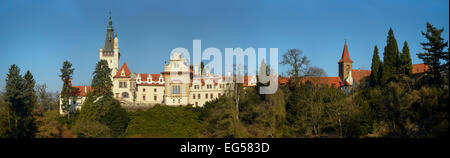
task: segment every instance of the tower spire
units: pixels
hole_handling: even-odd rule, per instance
[[[113,52],[114,44],[114,30],[113,28],[111,15],[110,14],[108,24],[106,37],[105,42],[104,48],[103,51],[106,52]]]
[[[350,59],[348,50],[347,41],[346,39],[345,42],[345,43],[343,51],[342,56],[338,63],[346,62],[351,63],[352,63],[354,62]]]

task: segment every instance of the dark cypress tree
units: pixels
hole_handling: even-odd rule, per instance
[[[111,89],[113,85],[112,86],[111,75],[111,70],[108,66],[108,64],[106,60],[100,60],[96,65],[95,71],[93,73],[92,88],[93,86],[93,94],[98,97],[104,95],[108,95],[113,96],[112,90]]]
[[[392,28],[389,29],[387,40],[387,45],[385,46],[383,55],[384,55],[382,67],[381,84],[384,85],[388,83],[390,81],[396,80],[398,73],[399,75],[398,67],[400,62],[398,46],[395,38],[394,35]]]
[[[379,85],[381,77],[380,76],[381,70],[380,72],[381,67],[381,63],[379,55],[377,46],[375,44],[372,60],[371,71],[370,82],[371,86]]]
[[[203,60],[200,64],[200,75],[203,75],[204,69],[205,66]]]
[[[401,55],[401,60],[400,64],[401,64],[399,68],[400,68],[400,73],[401,73],[407,76],[411,77],[412,75],[412,62],[408,45],[408,44],[405,40]]]
[[[441,78],[441,74],[440,72],[445,68],[448,72],[449,60],[449,51],[445,52],[444,50],[448,45],[448,41],[443,41],[445,40],[441,37],[441,33],[445,30],[442,28],[443,29],[438,29],[434,27],[429,23],[427,21],[427,32],[422,32],[422,35],[426,37],[428,41],[428,42],[424,43],[420,43],[425,51],[424,53],[417,53],[418,57],[424,61],[424,63],[431,66],[431,68],[428,72],[433,75],[434,81],[436,84],[440,84],[442,80]],[[446,62],[446,63],[442,65],[441,64],[441,60],[447,61]]]
[[[63,66],[60,70],[61,71],[61,75],[60,75],[62,82],[63,80],[63,85],[61,93],[61,98],[62,102],[61,107],[63,112],[67,114],[69,120],[70,118],[71,109],[70,111],[71,105],[69,102],[69,101],[72,96],[73,89],[70,83],[72,78],[72,76],[74,69],[72,68],[72,64],[68,61],[64,61]]]

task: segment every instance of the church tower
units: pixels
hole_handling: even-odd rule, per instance
[[[352,65],[353,61],[350,59],[348,49],[347,42],[345,42],[344,49],[342,53],[342,56],[338,63],[339,67],[339,76],[342,81],[347,81],[347,83],[351,85],[353,84],[352,74]]]
[[[108,63],[109,67],[112,71],[111,72],[111,77],[113,77],[116,73],[118,71],[119,57],[119,51],[117,33],[115,36],[114,34],[114,30],[112,24],[111,16],[110,15],[107,30],[107,31],[104,48],[100,48],[99,53],[99,59],[102,60],[106,60]]]

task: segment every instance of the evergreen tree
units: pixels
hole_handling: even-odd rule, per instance
[[[111,75],[111,71],[106,60],[100,60],[96,65],[96,67],[93,73],[94,77],[93,76],[92,82],[93,92],[88,94],[86,101],[84,103],[77,121],[97,121],[108,126],[110,130],[111,136],[121,136],[123,135],[128,124],[129,119],[125,110],[121,107],[119,102],[113,98],[112,87]]]
[[[61,105],[62,111],[67,114],[68,118],[69,120],[70,118],[71,109],[70,111],[71,105],[69,102],[69,101],[72,96],[73,89],[70,82],[71,82],[72,77],[74,69],[73,70],[72,65],[69,61],[65,60],[63,64],[63,67],[60,69],[61,73],[60,77],[63,82],[63,87],[61,93],[62,104]]]
[[[31,115],[31,111],[36,107],[37,103],[37,98],[35,90],[35,81],[30,71],[28,70],[24,76],[24,90],[23,92],[25,96],[24,101],[26,107],[28,111],[28,115],[23,118],[24,127],[25,125],[26,127],[27,133],[32,136],[34,137],[34,136],[37,131],[37,129],[34,118]]]
[[[34,137],[35,128],[33,125],[33,120],[31,116],[31,112],[33,108],[31,101],[32,101],[29,88],[30,84],[35,84],[30,73],[28,73],[26,82],[20,74],[20,69],[16,66],[18,65],[12,64],[7,75],[6,82],[5,92],[4,96],[6,104],[9,106],[10,111],[8,115],[9,123],[8,137],[17,138],[30,138]]]
[[[266,65],[264,60],[262,60],[260,66],[257,77],[257,87],[258,93],[261,99],[264,100],[265,100],[265,96],[267,95],[263,94],[260,94],[260,87],[264,87],[269,86],[269,82],[262,83],[260,76],[265,76],[263,77],[269,76],[270,72],[270,68]]]
[[[379,55],[377,46],[375,44],[372,60],[371,71],[370,82],[371,86],[374,86],[379,84],[380,82],[380,76],[381,70],[380,72],[381,67],[381,63]]]
[[[113,96],[112,90],[111,89],[113,85],[112,86],[111,74],[111,70],[108,66],[108,64],[106,60],[100,60],[96,65],[95,71],[93,72],[93,76],[94,76],[92,81],[93,93],[96,96],[108,95]]]
[[[24,74],[25,88],[25,92],[24,90],[26,97],[25,103],[28,107],[26,108],[33,109],[34,107],[37,103],[37,98],[36,93],[34,87],[35,89],[35,81],[33,77],[33,76],[30,71],[27,71],[25,75]]]
[[[421,44],[426,52],[417,54],[419,58],[423,60],[425,64],[429,65],[432,67],[431,68],[428,72],[432,74],[434,79],[435,83],[440,84],[442,80],[441,77],[441,73],[440,73],[443,69],[447,69],[448,71],[449,61],[449,51],[445,52],[444,50],[448,45],[448,41],[444,41],[444,40],[441,36],[441,35],[444,30],[442,27],[442,29],[438,29],[434,27],[429,23],[427,21],[427,32],[422,32],[422,35],[426,37],[428,41],[429,42],[423,43],[421,43]],[[443,60],[447,62],[441,66],[441,60]]]
[[[410,77],[412,74],[412,63],[410,55],[410,52],[408,46],[408,44],[405,40],[401,55],[401,64],[399,68],[400,68],[400,73],[404,74]]]
[[[387,40],[387,45],[385,46],[383,56],[384,56],[383,61],[382,67],[381,84],[384,85],[391,81],[396,80],[397,75],[399,74],[398,67],[400,62],[398,46],[395,38],[394,35],[392,28],[389,29]]]
[[[203,75],[204,69],[205,66],[203,60],[200,64],[200,75]]]

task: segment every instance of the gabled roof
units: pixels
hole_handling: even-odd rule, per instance
[[[114,77],[115,78],[130,78],[131,73],[125,61],[121,68],[116,74]],[[123,77],[121,74],[123,70],[125,74]]]
[[[341,59],[340,59],[338,63],[347,62],[352,63],[354,62],[350,59],[348,49],[347,42],[345,42],[344,48]]]

